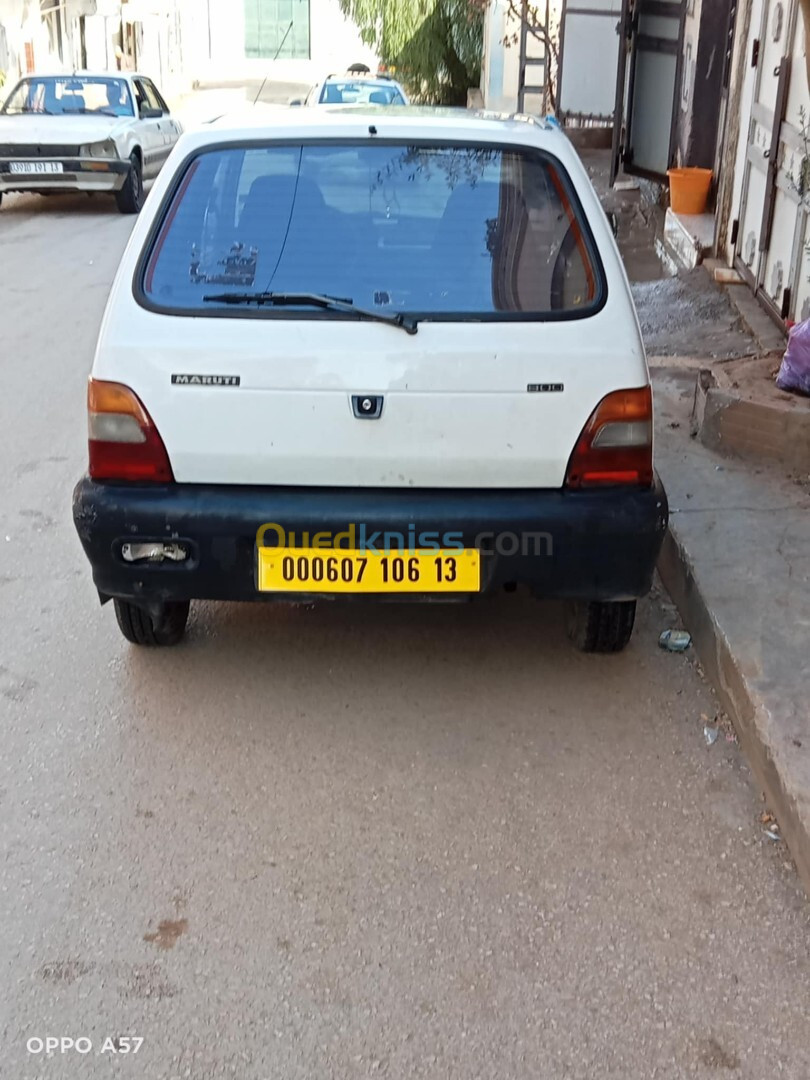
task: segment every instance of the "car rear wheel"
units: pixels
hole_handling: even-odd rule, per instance
[[[636,601],[575,601],[569,603],[567,614],[567,631],[569,637],[576,647],[582,651],[592,653],[611,653],[621,651],[628,643],[632,634],[636,610]]]
[[[189,613],[189,602],[167,602],[161,605],[159,614],[155,617],[145,610],[125,600],[115,598],[114,603],[117,622],[123,636],[132,644],[150,646],[168,646],[177,644],[183,638]]]
[[[137,153],[133,153],[130,158],[130,168],[126,175],[123,187],[116,194],[116,200],[118,208],[121,213],[132,214],[138,213],[142,207],[144,199],[143,181],[141,160]]]

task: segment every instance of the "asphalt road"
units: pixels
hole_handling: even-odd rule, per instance
[[[0,714],[3,718],[0,769],[0,1075],[10,1080],[127,1077],[133,1080],[312,1080],[362,1077],[573,1080],[699,1077],[806,1080],[810,1073],[810,912],[783,844],[763,836],[762,803],[736,746],[722,737],[708,748],[700,716],[716,707],[692,656],[662,653],[656,637],[676,620],[660,593],[641,605],[635,640],[621,657],[587,659],[565,644],[560,607],[506,594],[472,607],[197,605],[186,642],[174,651],[138,651],[119,636],[111,609],[98,606],[70,515],[71,490],[84,465],[84,387],[107,290],[131,224],[103,200],[13,198],[0,209],[0,445]],[[26,1043],[49,1036],[92,1040],[90,1053],[28,1053]],[[143,1038],[137,1057],[103,1052],[106,1036]]]

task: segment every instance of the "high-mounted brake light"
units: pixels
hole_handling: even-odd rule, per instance
[[[134,392],[124,385],[90,378],[88,388],[89,475],[92,479],[134,481],[173,482],[174,478],[164,444],[148,413]]]
[[[648,387],[617,391],[606,396],[592,413],[579,438],[570,459],[566,477],[566,487],[573,488],[614,485],[651,486],[653,482],[652,443],[652,390]]]

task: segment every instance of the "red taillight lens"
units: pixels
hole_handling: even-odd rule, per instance
[[[174,478],[164,444],[148,413],[134,392],[124,385],[91,379],[88,385],[89,471],[91,479],[106,480],[173,482]]]
[[[594,411],[579,438],[569,462],[565,485],[569,488],[615,485],[651,486],[653,482],[652,447],[652,390],[648,387],[614,392],[605,397]]]

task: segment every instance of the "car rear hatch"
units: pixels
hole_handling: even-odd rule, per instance
[[[124,382],[142,399],[165,444],[176,480],[194,483],[476,488],[560,488],[577,440],[599,402],[616,390],[647,385],[646,367],[628,291],[598,205],[555,157],[539,148],[354,140],[316,144],[260,144],[206,150],[182,169],[138,265],[134,288],[141,308],[134,322],[118,316],[115,303],[105,326],[94,374]],[[585,218],[584,195],[595,227]]]

